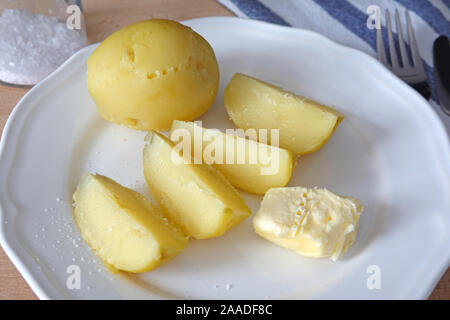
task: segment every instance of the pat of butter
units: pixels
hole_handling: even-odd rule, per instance
[[[352,245],[356,237],[359,219],[363,208],[358,200],[348,197],[341,197],[325,189],[297,187],[289,187],[285,188],[272,188],[265,194],[260,207],[253,220],[254,231],[264,238],[276,244],[308,257],[329,257],[335,260]]]

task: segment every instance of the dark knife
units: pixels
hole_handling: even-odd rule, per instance
[[[442,109],[444,113],[450,116],[450,44],[449,40],[446,36],[442,35],[437,38],[434,42],[433,47],[433,53],[434,73],[436,84],[437,95]]]

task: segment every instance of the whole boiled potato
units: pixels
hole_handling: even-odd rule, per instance
[[[90,56],[87,62],[88,71],[87,86],[101,116],[110,121],[136,129],[143,130],[154,129],[163,130],[169,128],[173,120],[191,120],[199,116],[208,109],[216,97],[219,81],[219,73],[217,61],[213,50],[206,40],[191,29],[175,21],[158,19],[153,19],[130,25],[116,32],[103,41]]]

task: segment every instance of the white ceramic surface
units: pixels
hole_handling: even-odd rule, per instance
[[[223,88],[236,71],[273,82],[295,92],[333,106],[347,117],[327,144],[317,152],[300,158],[290,185],[323,186],[337,193],[360,198],[365,208],[356,242],[339,261],[309,259],[275,246],[259,237],[252,231],[250,218],[220,238],[201,241],[191,241],[183,253],[159,269],[140,275],[111,275],[84,244],[72,219],[71,196],[82,172],[86,170],[103,174],[148,195],[142,173],[141,155],[144,133],[118,126],[103,120],[98,116],[85,84],[86,60],[96,45],[84,48],[45,80],[30,90],[14,109],[3,132],[0,149],[0,238],[2,246],[39,298],[176,298],[265,299],[341,298],[375,299],[426,298],[449,265],[450,257],[450,161],[449,140],[438,118],[424,99],[372,58],[355,50],[341,46],[316,33],[234,18],[204,18],[184,22],[209,40],[215,51],[222,71],[220,91],[212,108],[201,118],[205,127],[233,128],[223,105]],[[81,269],[81,290],[67,290],[67,267],[75,264]],[[366,287],[371,265],[379,266],[382,288],[371,290]],[[244,195],[253,212],[258,208],[260,197]]]

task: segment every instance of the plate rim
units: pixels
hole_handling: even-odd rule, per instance
[[[4,191],[0,194],[0,244],[9,258],[35,294],[42,300],[64,298],[50,293],[48,284],[43,283],[47,278],[34,276],[30,266],[20,252],[25,250],[12,243],[16,239],[9,239],[5,232],[5,212],[18,211],[12,199],[7,195],[8,190],[3,187],[7,184],[10,168],[17,150],[15,145],[11,146],[11,139],[17,140],[21,135],[28,113],[37,106],[32,101],[33,95],[40,93],[48,84],[55,81],[59,78],[66,78],[80,67],[74,67],[75,63],[89,51],[99,44],[95,43],[82,48],[74,54],[53,72],[27,92],[14,107],[5,124],[0,142],[0,185]],[[433,148],[445,174],[447,183],[450,184],[450,144],[448,135],[439,117],[426,100],[417,92],[393,74],[373,57],[361,51],[338,43],[319,33],[308,30],[277,25],[266,22],[235,17],[205,17],[180,21],[188,25],[200,23],[235,24],[242,24],[261,32],[261,28],[270,29],[279,32],[286,32],[299,35],[308,35],[319,40],[327,45],[352,55],[360,61],[365,60],[369,66],[398,87],[402,87],[404,92],[410,92],[406,96],[416,101],[413,111],[421,114],[421,119],[425,123],[433,142]],[[427,298],[450,264],[450,251],[446,258],[436,267],[437,271],[432,279],[422,285],[422,290],[416,294],[418,300]],[[386,80],[383,84],[388,87]]]

